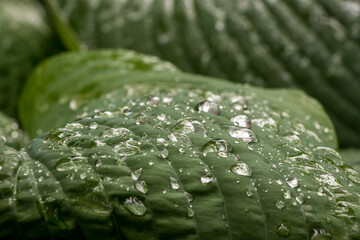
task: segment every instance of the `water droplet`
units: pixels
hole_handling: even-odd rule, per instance
[[[209,152],[214,152],[218,154],[218,156],[223,157],[228,157],[230,152],[232,151],[232,148],[230,144],[226,140],[222,139],[213,139],[208,142],[203,146],[202,151],[205,157]]]
[[[286,199],[290,199],[291,198],[291,194],[290,190],[286,190],[283,194],[283,198]]]
[[[150,161],[147,163],[151,166],[152,166],[156,163],[154,161]]]
[[[166,119],[166,115],[165,114],[161,114],[157,116],[157,119],[160,121],[165,121]]]
[[[162,151],[161,150],[159,154],[162,158],[166,159],[168,157],[169,153],[167,149],[165,147]]]
[[[321,174],[323,175],[315,176],[316,180],[317,180],[322,183],[324,183],[331,186],[341,186],[341,185],[337,179],[333,176],[328,174]]]
[[[172,189],[177,190],[179,189],[180,185],[177,179],[172,177],[170,177],[170,184]]]
[[[41,177],[39,177],[38,181],[41,182],[45,179],[44,178],[42,175]]]
[[[325,229],[319,228],[321,229],[312,229],[313,231],[313,233],[311,237],[311,240],[330,240],[331,238],[331,236],[329,232],[328,233]]]
[[[188,207],[187,212],[188,217],[192,218],[194,215],[194,210],[190,207]]]
[[[218,104],[214,103],[216,102],[208,101],[204,101],[202,102],[201,102],[195,106],[195,110],[197,110],[199,112],[204,112],[211,113],[215,115],[219,115],[220,111]]]
[[[247,117],[249,116],[243,115],[236,115],[235,117],[231,118],[231,121],[237,126],[245,128],[250,128],[251,126],[251,122],[249,118]]]
[[[95,166],[98,167],[102,166],[102,161],[99,159],[95,161]]]
[[[208,172],[203,176],[201,177],[201,181],[204,185],[205,184],[212,182],[214,179],[212,175]]]
[[[143,170],[142,172],[142,168],[140,168],[131,173],[131,175],[132,179],[136,181],[137,180],[141,177]]]
[[[243,163],[238,163],[236,164],[231,167],[231,171],[236,174],[244,176],[250,176],[252,175],[252,171],[250,167],[245,163],[241,162]]]
[[[172,142],[176,143],[180,143],[181,146],[190,146],[192,145],[192,141],[191,140],[187,135],[181,134],[176,134],[170,133],[168,136],[168,137]]]
[[[145,124],[149,122],[149,117],[144,113],[140,113],[138,114],[137,114],[134,118],[137,125],[141,124]]]
[[[319,157],[321,158],[325,157],[325,158],[333,163],[337,166],[342,166],[343,164],[343,162],[342,158],[339,153],[335,150],[331,148],[327,147],[319,146],[321,147],[316,147],[315,150]]]
[[[291,188],[295,188],[299,186],[300,184],[300,180],[297,178],[293,178],[289,180],[288,179],[287,183]]]
[[[87,161],[88,160],[84,157],[67,157],[59,160],[56,164],[56,170],[59,171],[65,171],[74,170],[76,173]]]
[[[280,223],[282,224],[279,224],[276,231],[279,236],[282,237],[286,238],[290,236],[291,234],[291,230],[290,226],[289,226],[286,224]]]
[[[108,128],[104,130],[103,130],[100,137],[105,138],[121,137],[125,137],[133,133],[129,130],[125,128]]]
[[[282,209],[286,206],[285,202],[281,200],[278,200],[275,204],[276,207],[281,210]]]
[[[192,202],[193,201],[193,197],[190,193],[186,192],[185,193],[185,194],[189,202]]]
[[[347,175],[350,180],[356,183],[359,183],[360,185],[360,175],[356,170],[349,168],[347,168],[345,169],[348,174],[349,175]]]
[[[156,96],[149,96],[149,100],[145,103],[147,103],[147,105],[154,106],[158,105],[160,102],[160,98]]]
[[[251,197],[253,194],[251,190],[249,189],[246,190],[246,195],[249,197]]]
[[[124,205],[127,210],[133,214],[138,216],[142,216],[146,213],[147,209],[145,205],[144,205],[142,201],[135,197],[130,197],[125,200]]]
[[[180,134],[199,133],[205,136],[207,132],[202,123],[198,122],[200,121],[185,119],[183,119],[179,121],[172,127],[172,132],[179,134]]]
[[[127,116],[132,114],[132,112],[131,108],[127,107],[123,107],[125,108],[122,108],[122,113]]]
[[[144,181],[138,181],[136,182],[135,183],[135,188],[139,191],[145,194],[148,192],[148,186],[146,182]]]
[[[126,143],[122,142],[119,144],[114,146],[114,151],[120,155],[122,157],[131,156],[139,153],[140,152],[140,148],[134,145],[137,143],[131,138],[125,142]]]
[[[87,174],[88,173],[84,172],[80,174],[80,179],[84,180],[85,179],[87,178]]]
[[[276,131],[278,130],[278,126],[276,121],[272,118],[260,118],[256,119],[252,119],[252,121],[251,122],[256,125],[263,129],[274,131]]]
[[[305,201],[305,197],[303,193],[301,193],[295,198],[296,200],[299,204],[303,204]]]
[[[246,143],[257,142],[258,140],[257,136],[255,134],[252,130],[246,128],[242,128],[234,126],[227,126],[229,130],[229,134],[234,138],[241,139]]]

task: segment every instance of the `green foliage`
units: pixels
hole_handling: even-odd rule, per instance
[[[17,117],[17,101],[28,74],[32,71],[35,65],[43,58],[55,52],[59,51],[60,47],[52,34],[52,30],[47,26],[45,13],[40,4],[33,0],[2,0],[0,3],[0,90],[0,110],[13,117]]]
[[[147,1],[137,0],[111,0],[107,1],[87,0],[72,1],[56,0],[60,7],[61,13],[71,25],[84,45],[91,49],[106,48],[124,48],[158,56],[173,63],[183,70],[255,85],[274,87],[296,87],[301,88],[321,102],[334,122],[342,146],[360,146],[360,99],[358,95],[360,88],[358,77],[360,73],[360,30],[359,5],[358,1],[317,0],[313,1],[287,0],[245,0],[241,1],[199,0],[184,1],[162,0]]]
[[[335,149],[337,145],[332,124],[318,103],[298,90],[267,90],[184,73],[168,64],[153,58],[122,50],[64,54],[47,61],[37,68],[25,89],[21,103],[22,117],[31,132],[53,128],[32,141],[20,154],[1,145],[0,165],[3,169],[6,195],[2,194],[0,207],[2,225],[13,228],[1,228],[0,237],[15,237],[21,233],[23,238],[148,239],[304,239],[324,238],[339,239],[356,239],[360,236],[359,173],[346,166]],[[48,111],[36,111],[48,103]],[[29,124],[40,121],[37,126]]]
[[[28,142],[28,138],[26,134],[19,128],[19,126],[15,120],[10,118],[4,114],[0,112],[0,142],[1,142],[6,145],[10,146],[16,149],[19,149],[24,147],[26,142]]]

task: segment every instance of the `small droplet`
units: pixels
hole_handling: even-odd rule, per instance
[[[245,128],[250,128],[251,126],[251,122],[249,118],[247,117],[249,116],[243,115],[236,115],[235,117],[231,118],[231,121],[237,126]]]
[[[148,186],[146,182],[144,181],[138,181],[136,182],[135,183],[135,188],[139,191],[145,194],[148,192]]]
[[[167,149],[165,147],[162,151],[161,150],[159,154],[162,158],[166,159],[168,157],[169,153]]]
[[[192,202],[193,201],[193,197],[190,193],[186,192],[185,193],[185,194],[189,202]]]
[[[132,112],[131,108],[127,107],[123,107],[125,108],[122,108],[122,113],[127,116],[132,114]]]
[[[218,104],[214,103],[216,102],[208,101],[204,101],[202,102],[201,102],[195,106],[195,110],[197,110],[199,112],[204,112],[211,113],[215,115],[219,115],[220,111]]]
[[[251,197],[253,194],[251,190],[249,189],[246,190],[246,195],[249,197]]]
[[[190,207],[188,207],[187,212],[188,217],[192,218],[194,215],[194,210]]]
[[[147,163],[151,166],[152,166],[156,163],[154,161],[150,161]]]
[[[291,198],[291,194],[290,190],[286,190],[283,194],[283,198],[286,199],[290,199]]]
[[[278,200],[275,204],[276,207],[281,210],[282,209],[286,206],[285,202],[281,200]]]
[[[102,161],[99,159],[95,161],[95,166],[98,167],[102,166]]]
[[[177,190],[179,189],[180,185],[177,179],[172,177],[170,177],[170,184],[172,189]]]
[[[147,209],[145,205],[144,205],[142,201],[135,197],[130,197],[125,200],[124,205],[127,210],[133,214],[138,216],[142,216],[146,213]]]
[[[84,180],[85,179],[87,178],[87,174],[88,173],[84,172],[80,174],[80,179]]]
[[[359,183],[360,185],[360,173],[356,171],[355,170],[350,168],[347,168],[345,169],[348,174],[347,176],[352,182]]]
[[[45,179],[44,178],[42,175],[41,177],[39,177],[38,181],[41,182]]]
[[[280,223],[282,224],[279,224],[276,231],[279,236],[285,238],[289,237],[291,234],[291,230],[290,226],[289,226],[286,224]]]
[[[303,193],[301,193],[295,198],[296,200],[299,204],[303,204],[305,201],[305,197]]]
[[[244,176],[250,176],[252,175],[252,171],[250,167],[245,163],[241,162],[243,163],[238,163],[236,164],[231,167],[231,171],[236,174]]]
[[[234,138],[241,139],[246,143],[248,143],[257,142],[258,140],[257,136],[255,134],[252,130],[246,128],[242,128],[235,126],[227,126],[229,130],[229,134]]]
[[[149,117],[144,113],[140,113],[138,114],[137,114],[134,118],[137,125],[141,124],[145,124],[149,122]]]
[[[209,152],[214,152],[218,154],[218,156],[223,157],[228,157],[230,152],[232,151],[232,148],[230,144],[226,140],[222,139],[215,139],[211,140],[203,146],[202,151],[205,157]]]
[[[204,185],[205,184],[212,182],[214,179],[212,175],[208,172],[203,176],[201,177],[201,181]]]
[[[293,178],[289,180],[288,179],[287,183],[291,188],[295,188],[299,186],[300,184],[300,180],[296,178]]]

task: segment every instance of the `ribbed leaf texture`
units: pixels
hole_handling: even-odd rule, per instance
[[[154,58],[119,50],[65,54],[51,59],[40,65],[29,81],[21,101],[21,110],[24,123],[32,133],[47,131],[27,145],[25,150],[18,152],[0,145],[0,236],[4,239],[52,239],[255,239],[360,239],[359,173],[344,164],[336,150],[337,144],[332,125],[322,108],[316,101],[297,90],[267,90],[184,73]]]
[[[277,87],[299,87],[319,100],[325,107],[335,124],[342,146],[360,146],[360,99],[357,95],[360,91],[360,15],[360,4],[358,0],[244,0],[240,1],[202,0],[185,0],[181,1],[169,0],[110,0],[106,1],[88,0],[71,1],[56,0],[65,19],[69,21],[84,45],[91,49],[102,48],[126,48],[157,56],[170,61],[183,70],[262,86]]]

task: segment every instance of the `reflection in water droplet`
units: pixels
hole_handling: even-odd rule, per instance
[[[288,180],[287,183],[290,187],[295,188],[299,186],[300,184],[300,180],[296,178],[291,178],[293,179]]]
[[[197,110],[199,112],[204,112],[211,113],[215,115],[219,115],[220,111],[219,107],[215,102],[209,101],[205,101],[201,102],[195,106],[195,110]]]
[[[177,190],[179,189],[180,185],[177,179],[172,177],[170,177],[170,184],[172,189]]]
[[[147,209],[145,205],[144,205],[142,201],[135,197],[130,197],[125,200],[124,205],[127,210],[133,214],[138,216],[142,216],[146,213]]]
[[[286,238],[290,236],[291,234],[291,230],[290,226],[286,225],[288,224],[280,223],[282,224],[279,224],[276,231],[279,236],[282,237]]]
[[[226,140],[222,139],[215,139],[211,140],[203,146],[202,151],[205,157],[209,152],[215,152],[219,155],[218,156],[224,157],[228,157],[230,152],[232,151],[232,148],[230,144]]]
[[[234,124],[234,125],[245,128],[250,128],[251,126],[251,122],[249,118],[245,115],[236,115],[235,117],[231,118],[231,120]]]
[[[244,176],[251,176],[252,174],[252,170],[247,164],[242,162],[243,163],[238,163],[234,165],[231,167],[231,171],[236,174]]]
[[[208,172],[203,176],[201,178],[201,182],[204,184],[212,182],[214,179],[212,175]]]
[[[185,119],[181,119],[183,120],[179,120],[171,129],[173,133],[180,134],[199,133],[205,136],[207,132],[202,123],[198,122],[200,121]]]
[[[139,191],[145,194],[148,192],[148,186],[146,182],[144,181],[138,181],[136,182],[135,183],[135,188]]]
[[[280,200],[278,200],[275,204],[275,206],[279,209],[283,209],[286,205],[284,201]]]
[[[234,126],[226,126],[229,130],[229,134],[234,138],[241,139],[246,143],[257,142],[258,140],[257,136],[255,134],[252,130],[246,128],[242,128]]]

